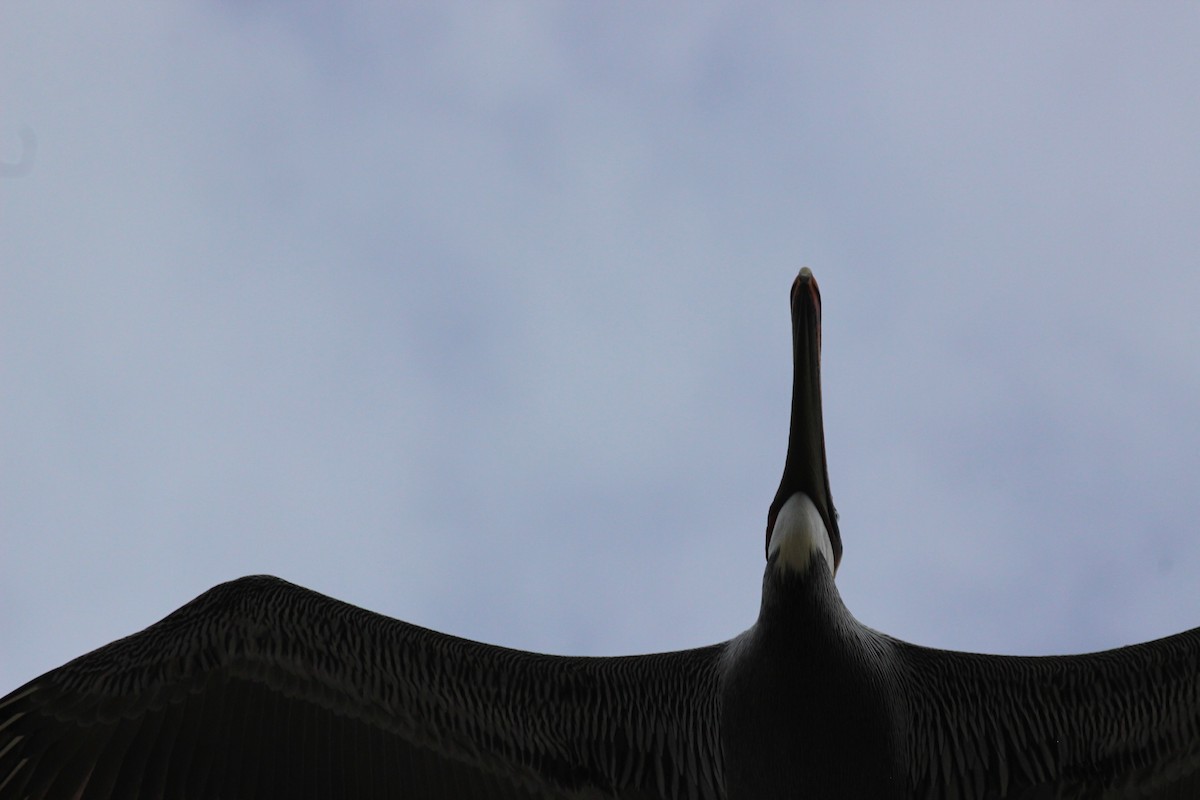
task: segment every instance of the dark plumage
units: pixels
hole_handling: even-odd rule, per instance
[[[619,658],[572,658],[534,654],[467,641],[374,614],[271,577],[250,577],[217,586],[160,622],[51,671],[0,700],[0,798],[407,798],[414,800],[565,798],[781,800],[785,798],[1200,798],[1200,628],[1147,644],[1087,655],[1033,658],[956,653],[910,645],[860,625],[843,605],[834,579],[842,548],[826,470],[819,383],[820,296],[806,269],[792,289],[795,377],[787,463],[769,515],[761,613],[753,628],[725,643],[688,651]]]

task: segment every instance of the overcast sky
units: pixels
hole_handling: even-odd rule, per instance
[[[824,295],[824,392],[830,472],[846,550],[838,585],[862,622],[910,641],[949,648],[1031,654],[1110,648],[1200,625],[1200,13],[1194,5],[812,6],[807,12],[741,3],[642,5],[186,3],[13,3],[0,24],[0,159],[19,163],[25,127],[37,136],[32,168],[0,179],[0,694],[66,660],[155,621],[215,583],[267,572],[374,610],[461,636],[556,653],[619,654],[691,647],[726,639],[753,623],[759,601],[766,513],[783,463],[791,382],[788,288],[801,265],[813,268]]]

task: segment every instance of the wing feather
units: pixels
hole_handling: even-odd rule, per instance
[[[1200,627],[1168,638],[1108,651],[1074,656],[1030,657],[996,656],[945,651],[897,643],[899,683],[913,712],[907,759],[917,797],[1042,798],[1200,798]]]
[[[148,629],[69,662],[0,700],[0,798],[271,798],[337,797],[469,800],[509,798],[721,798],[721,760],[716,741],[718,660],[723,646],[655,655],[606,659],[545,656],[467,641],[376,615],[273,578],[258,576],[219,585]]]

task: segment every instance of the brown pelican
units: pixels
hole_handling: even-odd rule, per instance
[[[1200,798],[1200,629],[1126,648],[1078,656],[1006,657],[936,650],[905,643],[863,626],[846,610],[834,582],[843,549],[826,468],[820,390],[820,295],[810,272],[803,270],[791,288],[794,364],[791,430],[783,475],[767,518],[765,570],[760,614],[753,627],[727,642],[689,651],[616,658],[558,657],[512,650],[459,639],[374,614],[271,577],[248,577],[215,587],[148,629],[102,647],[34,680],[0,700],[0,799],[19,798],[569,798],[771,800],[777,798]]]

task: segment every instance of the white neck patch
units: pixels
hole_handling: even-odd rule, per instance
[[[802,492],[797,492],[788,499],[777,514],[768,549],[768,560],[778,552],[777,569],[787,568],[799,573],[804,573],[811,567],[814,554],[821,554],[831,574],[835,574],[833,552],[830,537],[820,513],[810,498]]]

